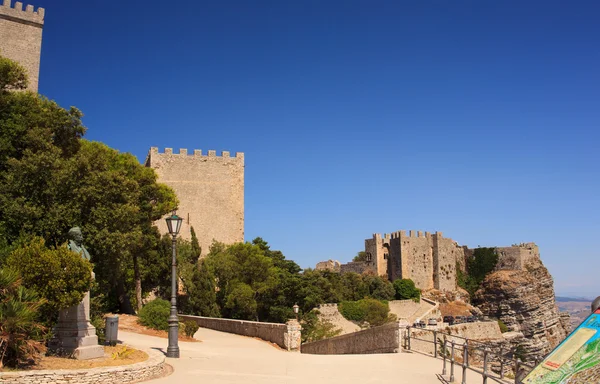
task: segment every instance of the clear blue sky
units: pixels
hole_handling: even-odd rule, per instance
[[[246,152],[246,240],[261,236],[305,268],[327,259],[350,260],[373,233],[407,229],[440,231],[462,244],[488,246],[534,241],[540,246],[544,263],[554,276],[559,294],[600,295],[600,220],[600,151],[600,4],[596,1],[283,1],[114,1],[34,0],[46,10],[41,70],[40,91],[64,106],[74,105],[83,110],[89,139],[102,141],[143,161],[150,146]]]

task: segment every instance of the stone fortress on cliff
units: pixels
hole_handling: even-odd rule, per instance
[[[193,227],[202,249],[202,255],[206,255],[213,240],[228,244],[244,241],[244,154],[239,152],[233,157],[225,150],[218,157],[215,150],[209,150],[205,156],[200,149],[188,154],[187,149],[180,149],[177,155],[171,148],[167,148],[161,154],[157,147],[151,147],[145,162],[146,166],[154,169],[158,176],[158,181],[171,187],[175,192],[179,201],[177,214],[184,219],[180,233],[183,238],[190,239],[191,235],[191,227]],[[164,220],[160,220],[155,222],[162,234],[166,233],[167,229]]]
[[[344,273],[349,272],[363,273],[368,272],[387,277],[391,281],[398,279],[407,278],[413,280],[418,288],[424,290],[436,289],[442,291],[455,291],[457,287],[457,267],[464,272],[467,258],[472,257],[474,249],[459,245],[455,240],[443,237],[441,232],[430,233],[428,232],[400,230],[389,234],[373,234],[372,238],[365,240],[366,261],[355,261],[344,264],[334,260],[330,260],[318,263],[315,269]],[[524,270],[527,264],[531,259],[540,257],[538,246],[533,243],[525,243],[506,247],[495,247],[499,257],[496,270]]]
[[[34,92],[38,92],[38,85],[42,38],[42,34],[44,23],[45,9],[40,7],[35,10],[33,5],[28,5],[23,9],[23,2],[15,2],[14,7],[11,7],[11,0],[4,0],[0,7],[0,55],[8,58],[21,64],[27,71],[29,83],[28,84],[28,89]]]

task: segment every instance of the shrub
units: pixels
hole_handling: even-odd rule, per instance
[[[185,335],[192,338],[199,328],[199,326],[195,321],[191,320],[187,320],[185,321],[184,322],[184,329]]]
[[[24,286],[34,290],[48,302],[48,311],[57,312],[61,309],[80,304],[86,292],[90,290],[91,282],[91,264],[79,255],[62,246],[54,249],[46,248],[43,238],[33,238],[29,244],[20,247],[13,251],[8,258],[7,265],[18,271],[22,278]]]
[[[365,321],[374,326],[378,326],[395,320],[395,316],[389,316],[389,306],[387,302],[377,300],[369,298],[356,301],[345,301],[340,303],[339,308],[340,313],[348,320],[360,322]]]
[[[414,281],[410,279],[396,279],[393,284],[395,291],[395,298],[399,300],[404,300],[411,299],[415,301],[419,301],[421,293],[419,289],[415,285]]]
[[[504,333],[509,331],[509,330],[506,324],[499,319],[498,318],[498,323],[501,333]]]
[[[161,299],[155,299],[144,306],[139,312],[139,322],[143,325],[156,330],[168,330],[168,318],[170,314],[170,305],[169,301]]]
[[[339,311],[342,315],[342,316],[348,320],[355,321],[364,321],[366,315],[364,306],[361,305],[361,300],[357,301],[344,301],[340,303],[338,307]]]
[[[0,269],[0,371],[3,366],[16,367],[35,363],[46,350],[42,341],[46,329],[36,321],[39,308],[44,302],[34,291],[27,289],[21,285],[21,280],[17,272],[7,269]]]

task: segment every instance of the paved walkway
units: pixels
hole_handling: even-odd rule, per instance
[[[181,357],[177,359],[167,359],[168,364],[174,366],[174,372],[169,376],[151,381],[152,384],[185,383],[222,384],[236,383],[287,384],[361,384],[374,383],[439,384],[440,380],[436,376],[441,371],[441,361],[423,355],[408,353],[365,355],[310,355],[280,350],[263,341],[241,336],[200,328],[195,337],[203,341],[197,343],[179,342]],[[119,330],[119,339],[125,343],[134,346],[159,349],[165,352],[168,343],[166,339],[126,332]]]

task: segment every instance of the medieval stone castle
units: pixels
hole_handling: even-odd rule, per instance
[[[35,12],[33,5],[28,5],[23,10],[23,3],[17,2],[11,8],[11,0],[3,0],[3,4],[0,4],[0,55],[4,56],[21,64],[27,71],[29,79],[29,84],[28,89],[37,93],[39,75],[42,35],[45,11],[43,8],[38,8]]]
[[[408,232],[402,230],[388,234],[375,234],[370,238],[365,240],[365,247],[366,261],[360,261],[343,264],[333,260],[318,263],[315,269],[328,270],[341,273],[350,272],[362,273],[369,272],[386,277],[391,281],[404,278],[412,279],[417,287],[423,290],[436,289],[442,291],[453,291],[457,289],[457,267],[464,272],[467,258],[472,257],[474,249],[459,245],[455,240],[443,237],[442,232],[431,233],[412,230]],[[540,258],[538,246],[533,243],[525,243],[506,247],[495,247],[499,258],[496,269],[517,270],[524,270],[531,258]]]
[[[184,238],[190,239],[193,226],[204,256],[214,240],[228,244],[244,241],[244,153],[238,153],[233,157],[224,150],[219,157],[214,150],[210,150],[204,156],[199,149],[188,154],[186,149],[181,149],[177,155],[168,147],[163,153],[159,153],[158,148],[152,147],[147,156],[145,165],[154,169],[158,176],[158,181],[171,187],[175,192],[179,201],[178,213],[184,220],[180,234]],[[0,7],[0,55],[20,63],[27,71],[29,79],[28,90],[38,92],[41,49],[45,10],[28,5],[23,9],[23,2],[15,2],[13,7],[11,0],[4,0]],[[156,224],[163,234],[167,232],[165,221],[160,219]]]

